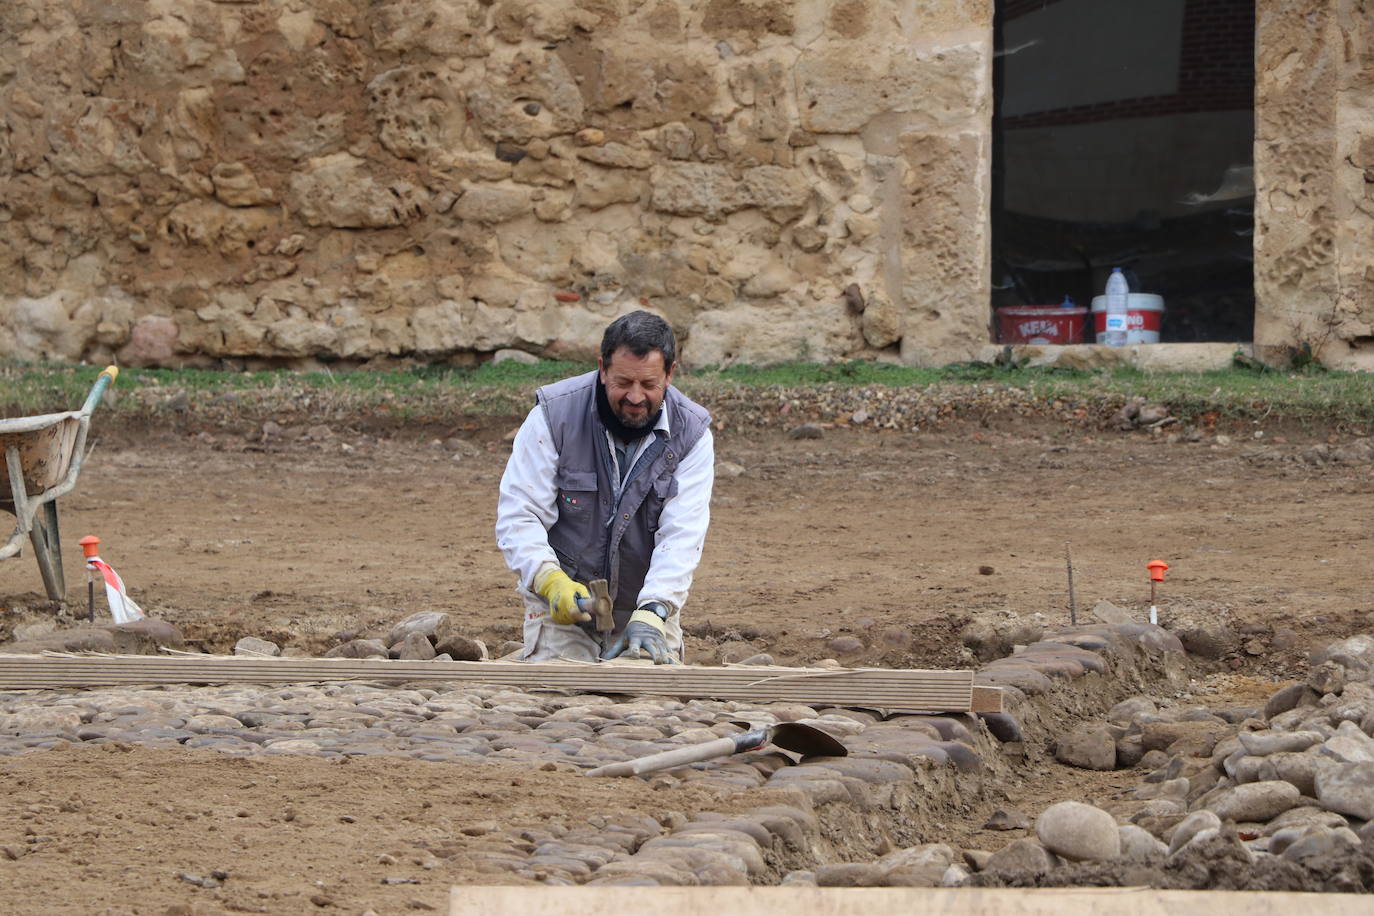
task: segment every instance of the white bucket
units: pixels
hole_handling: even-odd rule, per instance
[[[1128,300],[1127,345],[1159,343],[1164,307],[1163,298],[1159,295],[1139,293],[1129,293]],[[1091,309],[1097,344],[1105,344],[1106,300],[1104,294],[1092,298]]]

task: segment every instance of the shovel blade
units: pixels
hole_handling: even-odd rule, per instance
[[[842,757],[847,756],[847,750],[841,742],[820,728],[797,722],[787,722],[763,728],[768,741],[782,749],[796,753],[805,758],[821,756]],[[732,724],[747,730],[753,728],[748,722],[733,720]]]
[[[785,750],[800,754],[804,758],[820,756],[837,757],[845,757],[848,753],[847,749],[840,741],[821,729],[801,723],[789,722],[779,724],[773,727],[771,737],[772,743]]]

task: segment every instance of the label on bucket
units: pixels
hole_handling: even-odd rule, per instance
[[[1004,343],[1016,344],[1059,345],[1077,343],[1082,341],[1087,309],[1079,307],[1066,308],[1057,306],[1004,306],[996,309],[999,340]]]
[[[1016,331],[1023,339],[1042,338],[1054,338],[1059,331],[1059,323],[1053,320],[1040,320],[1034,319],[1020,322],[1016,326]]]

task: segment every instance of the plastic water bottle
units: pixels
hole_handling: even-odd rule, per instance
[[[1118,266],[1113,271],[1106,285],[1105,296],[1106,304],[1105,315],[1106,319],[1103,343],[1108,346],[1123,347],[1127,342],[1129,284]]]

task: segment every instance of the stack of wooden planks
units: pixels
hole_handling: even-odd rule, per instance
[[[876,709],[899,713],[1002,712],[1001,690],[974,686],[972,671],[877,669],[822,669],[763,666],[716,667],[627,663],[399,661],[378,659],[262,658],[184,654],[171,656],[43,655],[0,656],[0,691],[129,685],[206,684],[282,684],[357,680],[381,683],[460,682],[536,690],[774,702]]]

